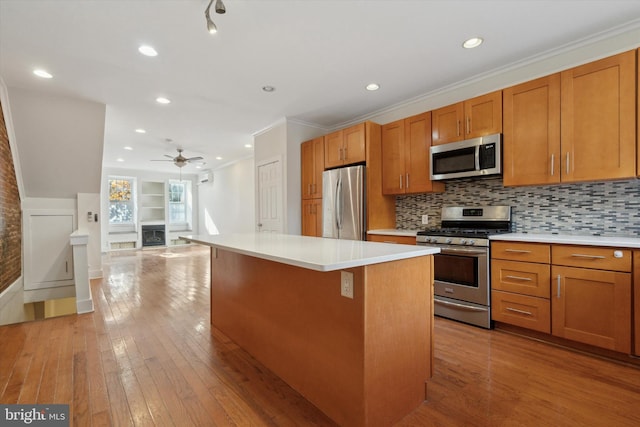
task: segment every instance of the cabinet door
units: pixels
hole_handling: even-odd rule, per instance
[[[25,281],[24,286],[25,290],[44,289],[59,286],[69,285],[69,281],[73,279],[73,259],[72,248],[70,244],[70,236],[74,229],[74,219],[72,214],[45,214],[41,215],[34,214],[26,216],[30,233],[25,235],[27,241],[25,245]]]
[[[314,158],[313,141],[308,141],[301,144],[301,185],[302,199],[307,199],[312,198],[312,190],[314,171]]]
[[[382,135],[382,194],[401,194],[405,192],[404,186],[405,172],[405,164],[404,160],[405,156],[404,148],[405,144],[404,137],[404,120],[400,120],[383,125],[381,129]]]
[[[405,193],[422,193],[434,190],[434,187],[430,178],[429,159],[431,143],[431,113],[428,112],[405,119],[405,147],[408,147],[405,151]],[[437,183],[438,186],[442,186],[442,183]]]
[[[503,150],[503,180],[505,186],[532,185],[556,183],[560,182],[560,73],[548,76],[503,90],[504,111]]]
[[[634,325],[635,337],[634,341],[635,345],[634,354],[640,356],[640,250],[634,252],[634,271],[633,275],[634,279],[634,287],[633,291],[634,299],[634,306],[632,311],[634,314]]]
[[[468,100],[464,102],[465,127],[465,139],[473,138],[502,132],[502,91],[497,91]]]
[[[366,137],[365,132],[365,127],[364,122],[343,130],[343,156],[344,164],[352,164],[361,162],[365,162],[366,157],[365,144]]]
[[[636,98],[636,64],[635,51],[631,51],[561,72],[561,131],[563,159],[562,164],[563,181],[569,182],[636,177],[636,116],[635,112]]]
[[[312,140],[313,158],[313,169],[311,185],[311,192],[310,194],[312,198],[322,198],[322,176],[324,169],[324,137],[319,137]]]
[[[560,337],[628,354],[631,348],[631,273],[626,273],[578,268],[552,266],[552,273],[552,308],[552,334]]]
[[[325,167],[330,168],[340,166],[343,164],[343,132],[344,131],[340,130],[324,136],[324,148],[325,156],[324,154]]]
[[[321,237],[322,233],[322,199],[307,199],[302,201],[302,235],[309,236]]]
[[[452,105],[440,108],[436,110],[432,111],[432,145],[438,145],[462,140],[464,136],[463,123],[464,107],[463,103],[458,103]]]

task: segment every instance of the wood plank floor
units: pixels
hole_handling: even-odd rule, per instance
[[[90,314],[69,316],[0,327],[0,403],[69,403],[75,426],[190,426],[332,426],[332,421],[209,324],[208,249],[196,246],[113,253],[104,258],[105,278],[91,283],[96,311]],[[401,426],[640,426],[640,369],[497,331],[489,331],[436,318],[435,333],[435,373],[428,386],[429,400],[400,422]]]

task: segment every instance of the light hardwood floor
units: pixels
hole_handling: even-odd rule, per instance
[[[75,315],[0,327],[0,403],[69,403],[75,426],[137,425],[180,426],[280,426],[335,425],[327,417],[209,324],[208,248],[192,246],[176,248],[114,253],[104,258],[105,279],[91,283],[96,310],[93,314]],[[489,331],[437,318],[435,326],[435,372],[428,386],[429,400],[400,422],[401,426],[640,426],[640,369],[497,331]]]

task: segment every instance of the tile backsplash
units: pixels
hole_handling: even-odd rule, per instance
[[[610,236],[640,237],[640,179],[618,181],[523,187],[503,187],[501,177],[489,177],[446,181],[446,192],[439,194],[422,194],[396,197],[396,226],[400,229],[422,229],[440,226],[440,215],[442,206],[483,205],[512,205],[513,232],[574,234]],[[421,216],[425,214],[429,215],[429,225],[421,225]]]

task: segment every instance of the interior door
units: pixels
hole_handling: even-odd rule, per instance
[[[259,196],[258,209],[258,221],[257,228],[259,232],[283,233],[282,180],[281,163],[278,159],[258,166],[258,192]]]
[[[48,288],[70,284],[67,282],[73,279],[73,263],[72,248],[70,244],[70,236],[74,230],[74,220],[73,215],[28,215],[27,220],[29,229],[25,236],[27,240],[25,244],[25,289],[30,290]]]

